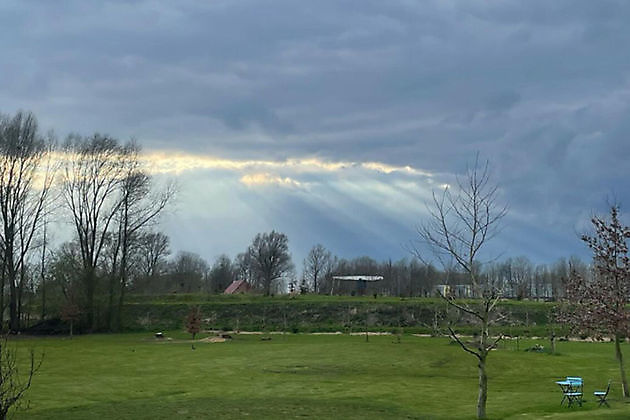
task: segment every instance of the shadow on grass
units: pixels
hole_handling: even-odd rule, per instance
[[[200,419],[204,418],[221,419],[239,419],[246,418],[259,419],[304,418],[319,419],[323,418],[368,419],[396,418],[409,419],[442,419],[443,417],[413,413],[403,408],[393,407],[388,403],[378,403],[359,400],[338,399],[317,400],[288,395],[284,398],[252,399],[245,396],[241,399],[206,398],[186,399],[183,396],[170,396],[157,399],[141,399],[94,404],[59,410],[48,410],[40,412],[30,411],[20,413],[14,418],[21,419],[64,419],[68,420],[93,418],[104,419]]]

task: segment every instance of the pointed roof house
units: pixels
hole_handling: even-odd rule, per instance
[[[244,280],[238,280],[234,281],[225,289],[224,294],[231,294],[244,293],[248,292],[251,288],[249,284]]]

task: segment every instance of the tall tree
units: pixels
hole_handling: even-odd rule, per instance
[[[98,282],[97,269],[108,235],[112,221],[122,205],[120,187],[127,174],[126,161],[133,150],[132,144],[120,145],[116,139],[96,134],[90,137],[70,136],[65,143],[65,158],[62,173],[62,190],[65,204],[71,215],[81,253],[83,282],[85,286],[87,323],[93,329],[97,328],[95,297]]]
[[[262,283],[262,287],[265,295],[270,295],[273,287],[276,282],[284,276],[291,272],[293,266],[288,247],[288,239],[286,235],[277,231],[272,231],[268,233],[257,234],[248,250],[250,258],[252,270],[254,274]]]
[[[139,252],[141,263],[141,273],[148,278],[152,278],[161,274],[162,274],[166,266],[166,258],[170,253],[168,236],[160,232],[146,232],[140,236]]]
[[[491,182],[489,162],[480,165],[478,155],[464,178],[457,177],[455,192],[448,187],[440,194],[433,193],[433,202],[428,207],[429,215],[425,222],[419,225],[417,230],[421,243],[429,247],[435,256],[446,266],[452,260],[466,274],[470,282],[474,296],[481,300],[475,305],[457,301],[452,297],[444,296],[448,303],[471,316],[476,321],[479,332],[479,337],[474,345],[462,341],[449,326],[450,336],[467,352],[476,357],[478,364],[478,387],[477,418],[486,418],[486,407],[488,391],[487,356],[502,337],[491,338],[490,331],[496,305],[501,296],[500,288],[486,280],[480,273],[479,253],[484,247],[497,233],[502,219],[507,213],[507,207],[498,203],[498,186]],[[424,257],[418,248],[415,254],[420,258]]]
[[[114,273],[118,283],[117,330],[122,329],[122,316],[121,316],[125,293],[128,286],[130,255],[131,251],[140,247],[140,234],[142,229],[153,224],[174,196],[175,190],[173,184],[168,184],[164,189],[156,190],[152,184],[152,178],[143,168],[139,156],[139,146],[132,142],[126,148],[126,157],[123,161],[125,173],[120,185],[120,206],[115,219],[118,225],[114,261],[118,262],[118,253],[120,253],[119,264],[116,264],[118,270]]]
[[[244,280],[252,286],[256,286],[253,281],[254,281],[252,266],[252,259],[248,249],[246,252],[240,253],[235,257],[234,264],[237,279]]]
[[[230,259],[227,255],[220,255],[216,260],[209,273],[209,292],[214,293],[222,293],[230,284],[230,283],[236,279],[236,270]]]
[[[627,241],[630,237],[630,228],[621,224],[618,206],[612,206],[609,220],[598,216],[591,219],[595,231],[593,235],[583,235],[582,239],[593,252],[593,278],[590,279],[572,266],[566,291],[568,300],[571,304],[562,315],[575,329],[602,334],[609,334],[614,338],[616,356],[619,366],[623,393],[624,397],[630,397],[621,348],[621,341],[630,334],[630,311],[626,305],[630,294],[630,260]]]
[[[328,270],[330,270],[330,266],[332,263],[332,254],[322,244],[316,244],[309,252],[307,256],[304,260],[304,277],[311,283],[313,292],[317,294],[320,288],[322,280]]]
[[[174,290],[187,293],[197,292],[201,291],[204,284],[208,276],[209,270],[208,264],[202,257],[197,254],[190,252],[181,251],[169,265],[168,274]]]
[[[40,281],[39,284],[39,291],[41,295],[41,319],[44,320],[47,314],[46,309],[46,281],[47,273],[46,269],[47,261],[47,247],[48,243],[47,230],[47,222],[48,221],[44,220],[43,227],[43,235],[42,239],[41,248],[39,270]]]
[[[46,214],[48,210],[54,176],[54,169],[51,163],[52,140],[39,135],[35,117],[29,113],[18,112],[14,117],[0,116],[0,246],[2,253],[2,294],[4,294],[4,281],[8,282],[10,295],[9,302],[10,330],[15,331],[19,330],[19,300],[24,283],[27,258],[34,245],[35,239],[41,228]]]

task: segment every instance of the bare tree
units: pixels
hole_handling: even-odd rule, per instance
[[[39,289],[41,296],[41,319],[44,320],[47,314],[46,309],[46,297],[47,287],[46,283],[47,273],[46,269],[47,261],[47,247],[48,243],[47,226],[47,222],[48,221],[44,220],[43,227],[43,233],[41,247],[39,270],[40,283],[39,284]]]
[[[190,308],[190,309],[186,319],[186,328],[187,332],[191,334],[193,340],[191,345],[193,350],[195,349],[194,344],[195,336],[200,332],[201,328],[201,320],[202,322],[201,312],[199,306],[194,306]]]
[[[551,286],[552,290],[552,294],[555,299],[559,299],[565,297],[566,293],[566,287],[569,275],[570,275],[569,265],[565,258],[559,258],[550,268]]]
[[[174,184],[168,184],[164,189],[157,191],[153,188],[151,176],[143,168],[138,155],[139,147],[134,143],[130,143],[126,148],[125,173],[120,186],[120,205],[116,219],[118,225],[114,261],[118,262],[118,254],[120,254],[120,263],[114,265],[119,269],[114,272],[118,285],[117,328],[122,330],[122,309],[126,290],[128,285],[129,259],[132,248],[138,248],[140,244],[139,238],[141,230],[154,222],[172,199],[175,193]],[[110,312],[112,308],[112,293],[110,293]]]
[[[627,241],[630,237],[630,227],[622,225],[619,216],[619,207],[612,206],[609,220],[601,217],[592,217],[592,223],[596,233],[592,236],[583,234],[582,239],[593,252],[593,264],[594,272],[591,280],[572,266],[566,290],[568,300],[571,304],[561,315],[562,319],[569,322],[576,330],[591,332],[598,334],[609,334],[614,337],[616,357],[619,365],[623,396],[630,397],[621,348],[621,340],[630,334],[630,311],[627,306],[627,301],[630,294],[630,260]]]
[[[526,257],[522,256],[513,259],[509,259],[511,274],[511,278],[512,282],[511,287],[515,297],[520,300],[531,296],[532,291],[533,265]]]
[[[332,261],[332,255],[322,244],[316,244],[309,252],[304,261],[304,276],[312,285],[312,289],[314,293],[318,294],[322,279],[330,268]]]
[[[46,214],[50,207],[48,206],[51,196],[51,187],[54,177],[54,169],[50,159],[53,142],[39,135],[35,117],[29,113],[18,112],[14,117],[0,116],[0,247],[2,251],[2,262],[3,294],[5,280],[9,285],[9,301],[10,331],[19,331],[19,300],[24,283],[27,258],[34,245],[35,239],[41,228]]]
[[[74,333],[74,323],[80,319],[81,314],[81,310],[72,297],[71,297],[61,306],[60,315],[60,319],[64,321],[69,323],[69,333],[71,340]]]
[[[205,283],[210,269],[207,262],[200,255],[190,252],[180,251],[169,265],[168,272],[169,279],[174,290],[186,293],[199,292]]]
[[[253,282],[254,278],[253,276],[252,263],[252,259],[248,249],[246,252],[240,253],[235,257],[234,263],[237,279],[246,281],[248,283],[252,286],[255,286]]]
[[[433,193],[433,203],[428,207],[429,215],[426,221],[417,227],[417,232],[422,244],[429,247],[433,254],[446,267],[451,259],[468,276],[474,296],[480,298],[479,303],[472,305],[456,300],[451,296],[444,296],[448,303],[472,317],[476,322],[479,329],[479,337],[475,344],[466,343],[460,339],[453,329],[449,327],[450,335],[464,350],[477,358],[478,364],[479,389],[477,408],[477,418],[486,418],[486,408],[488,385],[486,365],[488,354],[502,338],[501,334],[493,338],[490,334],[490,327],[494,320],[495,307],[501,296],[500,288],[484,280],[480,273],[479,253],[483,248],[497,233],[502,219],[507,213],[507,207],[498,203],[498,186],[491,181],[488,161],[480,166],[478,155],[473,167],[468,170],[465,178],[458,177],[455,192],[448,187],[440,194]],[[415,254],[422,259],[422,252],[415,246]]]
[[[52,253],[48,264],[48,268],[52,280],[60,290],[63,297],[66,301],[75,300],[82,294],[81,288],[82,284],[81,277],[82,265],[79,246],[76,242],[67,242],[62,244]]]
[[[83,279],[85,287],[87,321],[92,329],[96,329],[95,303],[94,299],[97,286],[97,268],[113,219],[120,209],[122,202],[118,191],[127,174],[125,162],[130,152],[131,145],[121,146],[116,139],[96,134],[91,137],[69,136],[65,146],[65,157],[62,180],[63,195],[66,206],[70,212],[80,248],[83,267]]]
[[[30,358],[28,368],[26,375],[21,374],[19,369],[22,364],[18,362],[17,348],[10,348],[6,334],[0,340],[0,420],[5,420],[8,416],[10,410],[19,408],[25,393],[30,388],[34,376],[41,366],[43,357],[36,360],[35,354],[32,349],[29,354]]]
[[[230,259],[227,255],[220,255],[215,261],[209,273],[209,278],[208,291],[212,293],[221,293],[236,279],[236,270]]]
[[[160,232],[147,232],[141,235],[139,247],[140,247],[141,271],[144,276],[148,278],[152,278],[163,273],[166,266],[166,258],[170,253],[168,236]]]
[[[288,239],[286,235],[272,230],[270,233],[257,234],[248,250],[250,258],[252,270],[255,276],[261,280],[265,295],[270,295],[275,282],[292,271],[293,266],[288,248]]]

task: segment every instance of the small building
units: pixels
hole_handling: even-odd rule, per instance
[[[224,294],[231,294],[246,293],[250,291],[251,287],[245,280],[237,280],[235,281],[234,281],[225,289]]]
[[[444,284],[437,284],[434,289],[436,294],[443,296],[446,296],[458,298],[472,298],[473,294],[471,285],[467,284],[450,285]]]
[[[348,276],[333,276],[333,280],[342,281],[346,281],[355,282],[357,287],[356,292],[357,294],[362,295],[364,294],[367,286],[367,282],[374,282],[383,280],[383,276],[365,275],[350,275]]]

